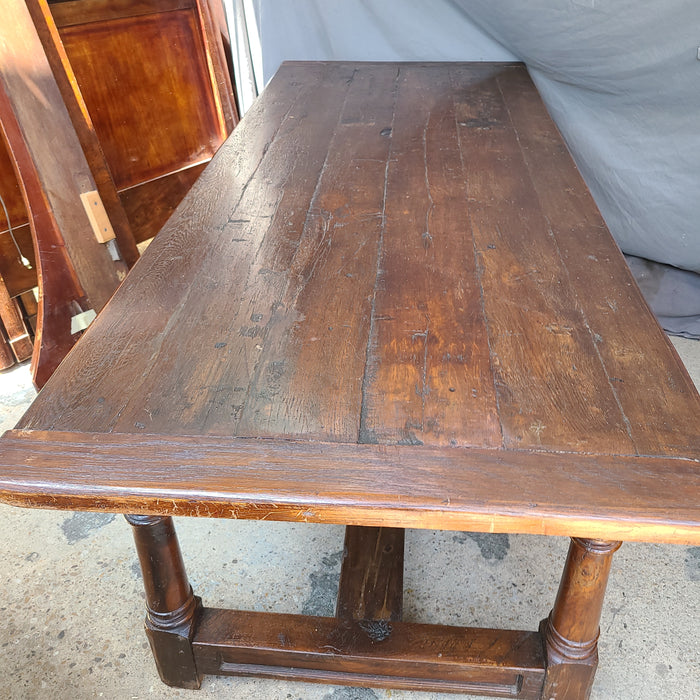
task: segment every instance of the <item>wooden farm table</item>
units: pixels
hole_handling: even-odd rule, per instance
[[[523,66],[516,64],[285,63],[89,331],[51,379],[19,424],[0,441],[1,500],[23,506],[123,512],[133,526],[147,592],[147,630],[162,679],[171,685],[198,688],[202,674],[236,674],[525,698],[586,698],[593,680],[601,607],[612,554],[623,540],[700,544],[699,431],[700,399],[680,361],[647,307]],[[553,611],[537,632],[474,629],[402,622],[403,527],[570,536],[572,541]],[[171,515],[342,523],[348,526],[336,618],[204,608],[187,583]]]

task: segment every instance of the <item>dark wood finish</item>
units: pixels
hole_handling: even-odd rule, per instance
[[[599,622],[613,554],[620,546],[621,542],[605,542],[589,540],[572,539],[557,597],[550,617],[541,624],[541,631],[545,642],[547,657],[547,670],[542,697],[554,697],[569,700],[585,700],[589,697],[598,660],[597,644],[600,631]]]
[[[52,15],[47,0],[24,0],[28,9],[54,76],[87,162],[98,192],[106,211],[117,242],[121,257],[129,267],[133,266],[139,256],[129,222],[119,199],[117,191],[87,108]]]
[[[344,552],[340,578],[336,610],[336,616],[343,619],[396,621],[401,619],[403,606],[404,534],[403,528],[390,528],[382,527],[374,528],[347,526],[345,535]]]
[[[180,671],[170,651],[182,642],[187,684],[201,673],[245,674],[395,687],[551,698],[587,697],[592,683],[601,606],[612,553],[623,539],[700,545],[700,399],[679,359],[648,310],[523,66],[515,64],[453,64],[286,63],[203,173],[122,286],[17,426],[0,440],[0,499],[21,505],[122,512],[149,517],[180,515],[342,523],[349,526],[336,618],[321,618],[205,609],[191,612],[186,635],[150,636],[163,674],[172,680]],[[567,535],[574,538],[552,614],[538,633],[450,628],[400,622],[401,527]],[[145,569],[147,590],[169,570],[178,593],[163,614],[177,617],[192,598],[170,535],[139,544],[158,570]]]
[[[36,340],[38,348],[32,359],[32,372],[35,384],[40,388],[75,342],[70,325],[72,316],[88,309],[101,310],[127,271],[123,263],[113,261],[108,250],[95,239],[87,216],[80,202],[80,193],[95,190],[96,186],[57,84],[26,5],[18,0],[4,4],[5,21],[0,26],[0,111],[3,128],[30,212],[38,269],[41,300]],[[48,296],[50,304],[43,303]]]
[[[303,441],[86,433],[25,430],[37,419],[29,412],[20,422],[21,429],[6,432],[0,444],[0,498],[16,505],[104,511],[311,522],[494,532],[513,532],[602,538],[604,533],[617,539],[700,545],[700,477],[697,459],[598,456],[582,454],[423,447],[320,443]],[[86,395],[98,410],[106,398],[99,393]]]
[[[544,663],[540,636],[531,632],[478,629],[396,622],[380,626],[333,618],[235,611],[204,608],[193,643],[198,670],[206,674],[249,675],[378,687],[386,687],[443,692],[467,692],[518,698],[538,698],[543,681]]]
[[[130,221],[138,241],[142,242],[154,237],[172,214],[184,195],[191,187],[206,165],[206,163],[201,163],[124,190],[120,191],[120,199]]]
[[[194,595],[188,581],[173,523],[171,518],[134,515],[127,515],[126,519],[132,527],[145,587],[147,613],[145,626],[160,678],[168,685],[195,689],[200,687],[200,676],[197,671],[191,642],[200,613],[201,603]]]

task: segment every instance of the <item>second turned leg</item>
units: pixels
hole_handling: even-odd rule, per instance
[[[201,606],[200,600],[194,596],[187,578],[172,518],[155,516],[127,515],[126,519],[132,526],[144,582],[147,609],[146,630],[160,676],[164,683],[171,686],[194,689],[200,688],[201,678],[197,671],[192,646],[192,638]]]
[[[540,628],[544,639],[547,662],[545,681],[542,698],[546,700],[585,700],[589,697],[598,660],[597,647],[600,617],[613,554],[622,543],[572,538],[556,601],[548,619],[543,621]]]

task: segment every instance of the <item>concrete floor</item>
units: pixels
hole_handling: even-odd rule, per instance
[[[173,690],[159,683],[142,628],[144,598],[129,526],[117,515],[22,510],[0,505],[2,599],[0,605],[0,698],[233,698],[243,700],[446,700],[455,696],[430,693],[360,689],[235,678],[206,678],[200,691]],[[600,664],[592,696],[596,700],[688,700],[700,697],[700,548],[629,543],[615,555],[601,627]],[[568,542],[563,538],[472,534],[451,532],[409,531],[407,538],[405,619],[450,624],[534,629],[551,608]],[[321,525],[178,519],[178,529],[192,585],[207,605],[332,615],[342,549],[343,528]],[[26,365],[0,375],[0,428],[11,428],[33,396]],[[700,342],[673,339],[696,384],[700,385]]]

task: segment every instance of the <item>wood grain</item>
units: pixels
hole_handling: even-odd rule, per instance
[[[493,446],[501,443],[486,331],[482,312],[479,282],[476,275],[465,183],[457,140],[454,109],[449,98],[451,87],[448,73],[439,66],[408,66],[398,69],[398,95],[394,119],[386,127],[391,129],[391,151],[387,175],[381,250],[377,264],[379,272],[372,311],[372,334],[365,380],[361,441],[365,442]]]
[[[96,22],[100,22],[184,9],[191,9],[194,5],[194,0],[108,0],[69,0],[52,3],[51,11],[59,28]]]
[[[388,627],[389,634],[379,642],[361,624],[329,618],[223,610],[205,607],[193,643],[197,668],[205,673],[236,675],[261,675],[267,677],[349,684],[367,687],[384,687],[443,692],[467,692],[518,698],[538,698],[542,686],[544,665],[540,638],[536,633],[505,630],[488,630],[395,622]]]
[[[120,199],[131,225],[135,240],[140,243],[153,238],[164,225],[202,172],[207,163],[203,162],[138,185],[123,190],[119,193]]]
[[[211,157],[223,139],[217,115],[196,14],[191,10],[178,10],[171,12],[66,27],[61,32],[62,40],[94,123],[96,132],[119,190],[150,180]]]
[[[359,525],[436,527],[691,543],[697,539],[700,398],[632,283],[522,65],[291,63],[284,66],[211,163],[104,311],[19,424],[19,428],[71,432],[62,438],[35,432],[22,449],[56,471],[42,489],[31,479],[23,486],[18,434],[5,440],[12,475],[4,497],[27,503],[158,513],[313,520]],[[99,493],[84,493],[59,466],[63,450],[100,444],[88,453],[107,470],[109,451],[115,456],[113,485],[108,472]],[[289,476],[287,481],[258,454],[251,472],[238,449],[272,449]],[[645,422],[632,397],[635,383],[655,415]],[[634,322],[624,331],[621,315],[604,312],[612,296]],[[98,483],[89,462],[72,456],[88,483]],[[588,240],[600,261],[582,264],[582,240]],[[157,443],[164,465],[147,462]],[[137,443],[146,466],[130,462]],[[227,442],[235,435],[272,441]],[[300,467],[285,450],[311,461]],[[379,443],[365,453],[356,443]],[[221,449],[234,461],[220,463]],[[550,194],[562,182],[566,194]],[[129,466],[120,473],[120,454]]]
[[[367,445],[293,441],[59,432],[9,430],[0,442],[0,492],[3,501],[27,506],[158,514],[339,523],[357,525],[580,536],[591,538],[697,544],[700,540],[700,472],[698,459],[608,456],[489,449]]]
[[[568,283],[568,273],[554,244],[522,156],[516,131],[513,127],[496,80],[509,69],[494,69],[491,75],[467,68],[454,71],[454,92],[475,243],[483,295],[505,444],[510,447],[558,446],[567,449],[612,452],[629,450],[632,441],[608,376],[596,355],[594,339],[586,325],[584,312]]]
[[[391,98],[375,106],[364,102],[366,94],[393,94],[396,74],[388,72],[376,75],[351,69],[342,83],[343,95],[335,100],[341,108],[336,114],[322,107],[324,118],[322,125],[312,125],[305,135],[314,148],[323,148],[314,156],[319,167],[308,191],[295,202],[285,202],[287,208],[301,207],[305,217],[293,259],[269,261],[285,277],[279,301],[267,324],[264,346],[237,432],[244,435],[308,435],[324,439],[354,441],[358,439],[367,343],[370,329],[371,304],[376,277],[376,257],[381,233],[383,188],[390,140],[381,134],[385,124],[391,124],[394,106]],[[328,87],[321,95],[322,104],[328,104],[330,93]]]
[[[283,74],[288,81],[270,85],[264,99],[248,111],[246,122],[235,131],[167,224],[173,234],[159,235],[139,262],[138,304],[116,293],[110,312],[96,320],[77,350],[83,371],[65,376],[72,389],[93,399],[68,405],[55,394],[63,408],[59,409],[47,391],[48,403],[26,413],[26,424],[43,422],[42,415],[56,428],[77,421],[98,431],[111,430],[120,418],[125,432],[132,432],[137,423],[152,430],[153,419],[165,430],[179,431],[180,416],[198,400],[209,406],[200,389],[214,393],[216,384],[199,384],[200,394],[179,404],[182,389],[187,386],[187,379],[173,371],[171,388],[161,387],[167,366],[190,373],[223,372],[242,381],[221,384],[236,394],[247,391],[248,377],[259,353],[260,339],[239,329],[251,326],[251,316],[270,313],[273,307],[252,302],[250,310],[243,308],[239,324],[232,324],[230,307],[237,299],[218,296],[219,311],[204,317],[218,320],[205,336],[192,330],[201,310],[208,310],[218,283],[215,269],[223,267],[222,282],[242,286],[249,277],[268,288],[272,268],[262,264],[249,268],[263,232],[258,229],[259,222],[267,223],[284,196],[294,197],[294,188],[274,189],[275,182],[282,184],[297,161],[308,165],[309,159],[289,158],[282,144],[274,143],[278,136],[298,132],[293,108],[304,114],[304,103],[314,91],[320,103],[326,83],[301,88],[302,69],[291,67]],[[267,242],[272,249],[290,256],[307,211],[296,209],[279,218],[278,228],[287,235]],[[202,360],[194,364],[180,346],[183,335],[178,325],[179,313],[189,311],[183,300],[190,299],[197,308],[185,334],[199,355],[205,353],[215,361]],[[239,416],[237,399],[227,405],[231,415],[219,414],[219,420],[235,422]],[[331,85],[340,72],[319,66],[314,71]],[[113,340],[107,347],[98,336],[93,344],[94,329],[103,325]],[[243,216],[236,212],[241,200],[261,208]],[[227,343],[236,341],[241,352],[231,353]],[[284,282],[282,266],[277,275],[277,286]],[[264,191],[269,178],[273,178],[271,192]],[[138,378],[132,372],[137,365],[141,367]],[[193,250],[202,251],[192,259],[189,255]],[[113,393],[115,380],[122,391]],[[144,354],[152,359],[142,365]],[[131,400],[135,408],[125,411]],[[300,179],[294,187],[306,186]],[[203,420],[190,412],[193,420]]]
[[[518,142],[556,251],[567,270],[566,282],[571,288],[584,314],[583,322],[593,336],[596,351],[607,375],[632,439],[640,453],[683,453],[689,445],[697,445],[699,408],[696,391],[684,366],[678,361],[674,348],[653,317],[614,239],[610,236],[586,186],[572,162],[559,133],[532,87],[529,77],[522,70],[505,72],[498,77],[499,88],[507,105],[510,120],[518,134]],[[671,423],[664,417],[667,406],[676,406],[677,414]],[[649,357],[652,353],[656,359],[651,363]]]
[[[405,531],[400,528],[375,528],[348,526],[345,533],[343,559],[339,582],[336,609],[336,616],[343,619],[386,621],[401,619],[403,610],[403,587]]]

